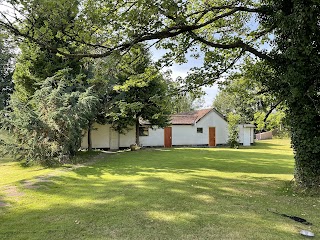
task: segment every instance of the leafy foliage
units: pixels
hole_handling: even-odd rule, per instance
[[[12,98],[10,104],[10,110],[2,112],[2,122],[3,128],[12,138],[3,140],[4,151],[11,155],[20,155],[28,161],[36,161],[48,165],[58,162],[62,162],[67,160],[76,153],[80,146],[82,134],[82,130],[87,124],[87,120],[90,116],[97,100],[95,96],[93,96],[90,88],[85,92],[73,91],[64,83],[71,80],[68,70],[60,71],[52,77],[45,80],[41,85],[39,90],[36,90],[30,101],[26,102],[16,97]]]
[[[175,94],[172,95],[171,100],[168,104],[172,106],[170,106],[171,112],[171,114],[173,114],[185,112],[189,112],[202,107],[203,103],[203,98],[195,96],[194,94],[187,92],[188,93],[176,91]]]
[[[268,84],[277,93],[283,95],[288,108],[287,113],[287,117],[292,137],[292,145],[295,155],[295,176],[296,184],[301,187],[316,188],[320,188],[320,163],[319,159],[320,151],[320,100],[319,96],[320,90],[320,70],[319,66],[320,58],[320,30],[319,26],[320,6],[318,1],[308,0],[297,0],[287,1],[284,0],[280,1],[271,1],[276,10],[274,15],[265,18],[263,24],[269,25],[276,25],[275,36],[275,46],[272,53],[275,57],[273,67],[280,79],[277,83],[272,81]]]
[[[239,146],[239,127],[241,116],[237,114],[229,113],[227,118],[228,120],[228,133],[229,131],[228,143],[231,148],[238,148]]]
[[[12,62],[14,55],[12,51],[13,45],[7,35],[2,31],[0,31],[0,110],[5,108],[5,106],[7,106],[9,100],[9,96],[10,94],[13,90],[13,83],[12,79],[13,69],[13,64]]]
[[[36,44],[26,41],[19,45],[21,52],[17,60],[13,77],[15,84],[15,95],[22,100],[27,101],[31,98],[35,91],[39,89],[40,85],[47,77],[51,77],[59,71],[69,67],[69,74],[73,74],[75,75],[83,72],[81,68],[82,63],[77,59],[67,59],[61,56],[57,56],[57,55],[45,49],[41,48]]]
[[[106,112],[107,121],[112,124],[113,128],[120,132],[124,132],[133,126],[136,126],[136,141],[139,145],[139,119],[141,118],[153,125],[163,127],[167,125],[169,120],[169,110],[167,107],[167,102],[169,101],[168,92],[168,87],[167,83],[160,72],[152,65],[149,53],[143,46],[138,46],[132,49],[130,53],[121,59],[121,61],[116,67],[113,74],[114,82],[113,90],[111,93],[110,91],[111,99],[107,104],[108,108]]]
[[[213,83],[226,74],[247,53],[253,54],[269,63],[277,78],[267,79],[262,83],[278,97],[282,97],[288,110],[287,115],[292,134],[292,142],[295,153],[296,165],[295,179],[298,184],[304,187],[320,187],[320,164],[318,158],[320,151],[319,139],[320,133],[319,120],[319,61],[319,26],[320,6],[318,0],[264,0],[256,1],[248,0],[238,1],[224,0],[218,1],[196,0],[189,1],[175,0],[156,1],[144,0],[128,1],[124,0],[96,1],[87,0],[77,1],[17,0],[8,2],[21,14],[11,15],[17,18],[15,23],[1,10],[0,24],[16,35],[24,37],[53,52],[69,57],[89,57],[96,58],[105,57],[115,52],[126,54],[128,50],[138,43],[153,40],[158,40],[155,44],[159,47],[170,50],[163,62],[168,66],[172,60],[183,63],[189,53],[196,58],[203,54],[203,67],[195,68],[186,79],[187,88],[192,89]],[[263,48],[263,44],[269,45],[271,49]],[[252,21],[256,22],[257,27],[252,27]],[[29,24],[15,24],[23,22]]]
[[[279,131],[283,131],[285,130],[283,124],[283,123],[285,116],[285,112],[281,111],[278,111],[274,113],[271,113],[265,121],[266,115],[266,113],[259,111],[261,112],[256,112],[254,115],[254,123],[256,123],[256,130],[259,131],[265,130],[270,131],[277,129]]]
[[[285,124],[284,119],[285,115],[284,111],[285,105],[282,101],[282,97],[270,91],[267,84],[262,84],[265,82],[271,81],[273,78],[275,82],[279,81],[270,65],[263,61],[254,61],[250,59],[247,59],[241,66],[240,71],[232,74],[223,82],[220,85],[220,91],[214,101],[213,106],[224,115],[226,116],[230,113],[240,114],[240,121],[243,123],[251,123],[256,124],[258,131],[267,130],[266,131],[283,128]]]

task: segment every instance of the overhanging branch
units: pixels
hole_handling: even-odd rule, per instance
[[[273,61],[273,58],[272,58],[266,54],[261,52],[247,44],[240,40],[234,42],[229,44],[226,44],[214,43],[203,38],[194,33],[195,32],[189,31],[190,35],[196,40],[206,45],[216,48],[225,49],[229,49],[240,48],[244,50],[245,51],[249,52],[262,59],[266,60],[270,62]]]
[[[219,13],[215,16],[204,22],[200,23],[197,20],[194,24],[177,23],[173,26],[164,28],[164,29],[154,32],[145,32],[126,42],[123,42],[116,45],[110,46],[95,44],[77,39],[76,37],[68,36],[70,40],[87,45],[92,47],[104,49],[104,52],[92,53],[87,53],[75,52],[71,53],[57,47],[49,41],[45,41],[36,37],[28,32],[23,32],[7,19],[5,20],[8,22],[0,21],[0,25],[5,27],[16,35],[30,40],[51,51],[62,55],[66,57],[75,57],[82,58],[86,57],[95,58],[107,57],[115,51],[125,51],[138,43],[153,40],[159,40],[168,38],[172,38],[185,33],[190,33],[195,40],[212,47],[224,49],[240,48],[245,51],[249,52],[263,59],[270,61],[273,59],[266,54],[261,52],[240,40],[230,44],[220,44],[211,42],[195,34],[194,31],[207,26],[219,20],[232,15],[237,12],[242,11],[260,13],[265,13],[266,11],[264,7],[258,8],[252,8],[240,6],[212,6],[203,12],[209,11],[224,10],[219,15]],[[65,32],[66,36],[70,35]],[[1,13],[4,18],[5,16]]]
[[[276,108],[279,104],[283,102],[283,100],[281,100],[276,103],[277,104],[272,105],[270,109],[267,113],[263,121],[264,121],[265,126],[266,125],[266,121],[271,113],[272,113],[273,110],[276,109]]]

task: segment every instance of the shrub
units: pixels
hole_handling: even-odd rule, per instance
[[[229,131],[228,145],[232,148],[238,148],[239,146],[239,129],[238,125],[240,122],[241,117],[237,114],[229,113],[227,119],[228,117],[228,133]]]

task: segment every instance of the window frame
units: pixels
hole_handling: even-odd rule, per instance
[[[197,128],[197,133],[203,133],[203,127],[199,128]]]
[[[140,126],[139,129],[139,136],[149,136],[149,127],[147,126]]]

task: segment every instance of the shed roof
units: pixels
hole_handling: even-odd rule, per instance
[[[212,110],[211,108],[209,109],[204,109],[181,113],[175,114],[171,116],[171,124],[174,125],[191,125],[196,123]]]
[[[172,125],[192,125],[198,122],[205,116],[210,112],[213,111],[219,115],[219,116],[225,120],[224,116],[215,109],[213,108],[207,108],[209,109],[204,109],[196,110],[188,112],[179,113],[171,115],[171,121],[170,121]],[[143,125],[149,125],[150,123],[151,122],[147,121],[140,119],[140,124]]]

